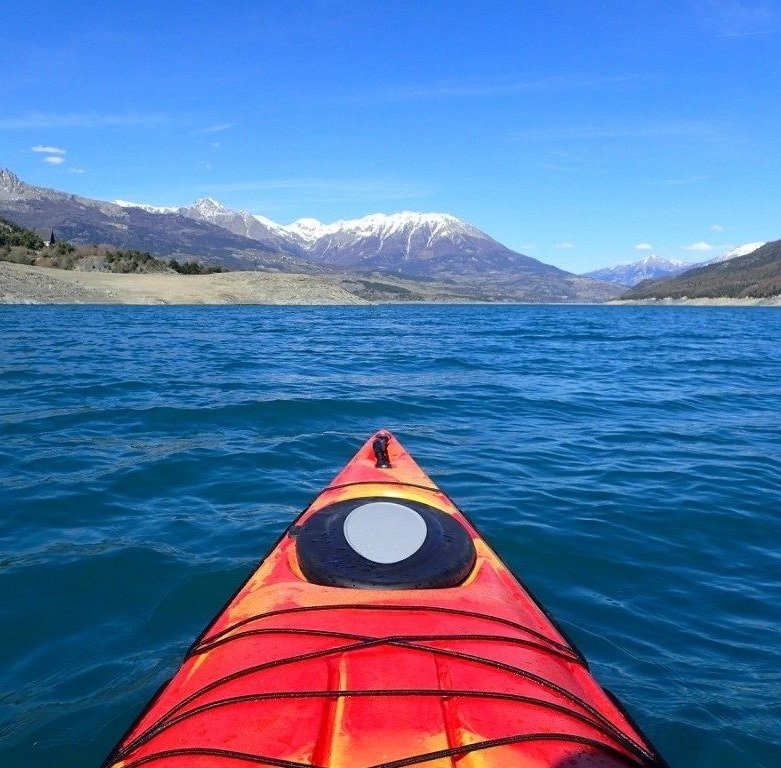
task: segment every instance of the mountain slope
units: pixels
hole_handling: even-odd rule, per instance
[[[677,298],[762,298],[781,295],[781,240],[767,243],[748,254],[689,270],[678,276],[662,280],[641,283],[619,297],[622,300]]]
[[[178,209],[178,213],[193,219],[210,223],[221,227],[241,236],[250,238],[261,244],[264,248],[274,251],[283,251],[296,256],[303,256],[298,239],[284,228],[269,219],[244,211],[232,211],[211,198],[203,198],[189,206]]]

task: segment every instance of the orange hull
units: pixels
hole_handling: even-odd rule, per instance
[[[192,647],[178,672],[160,691],[104,764],[116,768],[150,765],[160,768],[238,768],[249,765],[336,768],[424,766],[428,768],[539,768],[665,766],[664,761],[588,671],[586,663],[465,518],[390,435],[386,448],[390,468],[379,468],[375,435],[292,525],[243,586]],[[360,510],[342,527],[359,546],[383,546],[383,542],[362,542],[364,517],[403,506],[416,527],[415,509],[429,521],[426,546],[432,544],[431,520],[442,522],[447,547],[465,531],[464,574],[448,571],[447,580],[460,579],[456,586],[413,587],[373,583],[393,570],[395,580],[415,558],[425,571],[433,558],[415,554],[387,565],[372,559],[363,573],[371,583],[340,586],[310,580],[318,565],[304,562],[306,536],[317,555],[321,522],[338,510]],[[413,548],[419,543],[384,533],[390,547]],[[325,568],[344,569],[340,558]],[[350,572],[335,579],[364,579]]]

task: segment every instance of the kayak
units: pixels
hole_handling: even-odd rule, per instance
[[[104,768],[240,768],[244,766],[280,766],[284,768],[454,768],[659,768],[667,764],[614,697],[596,683],[583,656],[446,495],[439,489],[388,431],[374,434],[336,477],[298,517],[188,651],[180,668],[153,698],[104,763]]]

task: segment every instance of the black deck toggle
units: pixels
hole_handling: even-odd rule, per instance
[[[391,465],[388,453],[388,446],[390,438],[387,434],[381,433],[373,441],[372,446],[376,461],[375,467],[380,468],[391,468]]]

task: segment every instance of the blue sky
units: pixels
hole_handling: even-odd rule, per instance
[[[97,198],[182,206],[204,195],[285,223],[306,215],[326,221],[401,210],[445,211],[471,222],[510,247],[566,269],[582,271],[650,254],[696,262],[735,244],[781,238],[781,3],[755,0],[550,0],[477,2],[267,1],[216,3],[197,2],[53,3],[30,0],[6,4],[3,14],[4,65],[0,71],[0,162],[29,182]]]

